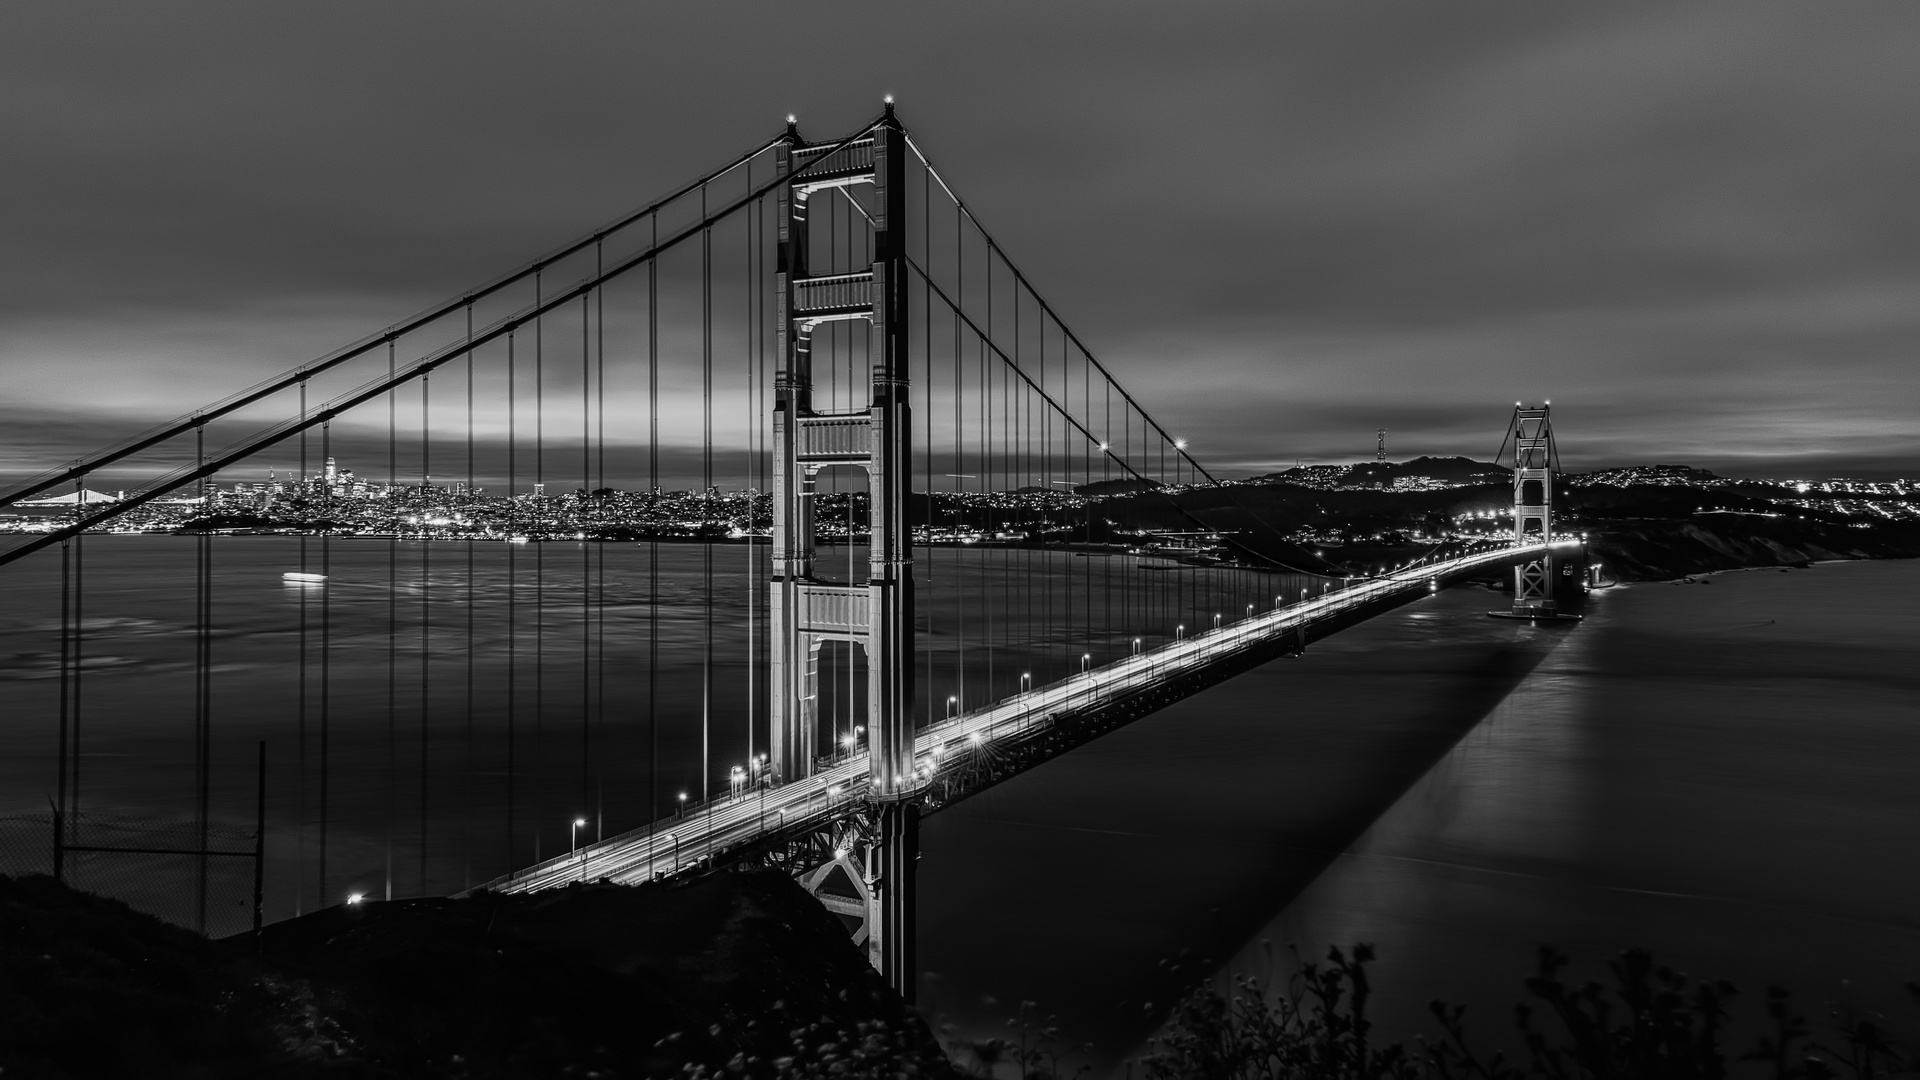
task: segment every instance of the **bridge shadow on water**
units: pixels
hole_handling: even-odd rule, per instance
[[[1503,598],[1474,587],[1445,592],[1313,644],[1304,656],[1270,662],[937,814],[925,823],[920,879],[921,1005],[963,1062],[968,1042],[1001,1035],[1023,999],[1058,1017],[1062,1040],[1094,1044],[1081,1058],[1103,1076],[1148,1036],[1173,999],[1246,944],[1464,736],[1492,713],[1569,631],[1481,617]]]

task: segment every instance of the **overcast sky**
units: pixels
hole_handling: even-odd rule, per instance
[[[1148,407],[1224,474],[1372,455],[1375,427],[1388,426],[1390,455],[1493,453],[1512,401],[1550,398],[1569,468],[1660,461],[1709,466],[1739,475],[1920,475],[1920,8],[1910,4],[1148,4],[88,3],[12,1],[0,14],[0,221],[0,473],[55,462],[309,359],[497,274],[709,169],[776,132],[788,111],[822,140],[861,124],[894,92],[903,119],[1051,302]]]

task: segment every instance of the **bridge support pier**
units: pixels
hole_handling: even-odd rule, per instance
[[[917,982],[916,909],[916,867],[919,851],[919,805],[913,802],[903,801],[879,804],[879,838],[870,851],[874,917],[870,920],[869,953],[876,968],[909,1004],[915,1002]]]

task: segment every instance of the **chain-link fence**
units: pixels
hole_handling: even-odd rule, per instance
[[[214,938],[252,930],[258,909],[261,855],[255,833],[233,826],[154,817],[86,813],[57,816],[51,814],[0,816],[0,872],[15,876],[40,872],[56,876],[75,889],[120,900],[136,909]]]

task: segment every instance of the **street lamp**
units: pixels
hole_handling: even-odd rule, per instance
[[[672,871],[677,873],[678,865],[678,841],[677,834],[669,832],[663,835],[672,843]]]
[[[364,894],[359,892],[349,893],[345,903],[350,906],[356,906],[360,904],[364,901]]]
[[[1141,653],[1142,639],[1136,636],[1132,641],[1133,654],[1137,656]]]
[[[1176,627],[1176,641],[1183,640],[1184,636],[1184,624],[1181,624]]]
[[[573,856],[578,854],[578,830],[588,824],[584,818],[577,818],[573,820],[570,832],[570,844]],[[582,860],[580,873],[583,881],[584,877],[584,860]]]
[[[1217,630],[1220,626],[1222,617],[1220,613],[1215,613],[1213,616],[1213,628]]]
[[[766,778],[767,755],[762,754],[757,756],[750,762],[754,775],[754,783],[758,791],[758,804],[757,813],[759,820],[759,827],[764,833],[764,822],[765,798],[767,785]]]
[[[1082,674],[1084,675],[1088,673],[1090,661],[1090,653],[1083,653],[1082,662]]]
[[[946,717],[949,721],[954,717],[956,705],[958,700],[957,696],[951,695],[947,698],[947,713]]]
[[[688,795],[685,791],[678,793],[678,812],[679,816],[684,818],[686,812]]]
[[[1031,687],[1031,676],[1030,672],[1023,672],[1020,677],[1021,685],[1021,692],[1026,693],[1030,691]]]

